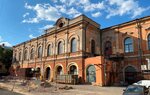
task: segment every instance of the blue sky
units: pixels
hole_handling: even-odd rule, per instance
[[[70,19],[78,16],[82,14],[84,14],[98,23],[101,24],[101,28],[103,28],[118,24],[138,18],[145,16],[149,16],[150,14],[150,0],[0,0],[0,44],[4,43],[9,46],[12,46],[41,35],[43,30],[53,26],[55,22],[58,18],[63,16],[64,17],[70,18]]]

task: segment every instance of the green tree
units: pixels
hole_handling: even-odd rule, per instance
[[[12,62],[12,56],[13,52],[11,48],[4,47],[0,46],[0,60],[5,66],[8,71],[10,67]]]

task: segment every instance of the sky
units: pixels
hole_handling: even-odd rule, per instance
[[[69,18],[71,19],[83,14],[87,16],[101,25],[101,28],[104,28],[108,27],[125,22],[139,18],[146,16],[150,16],[150,0],[0,0],[0,44],[5,43],[5,45],[9,46],[13,46],[39,36],[42,35],[44,30],[53,26],[58,18],[63,17]]]

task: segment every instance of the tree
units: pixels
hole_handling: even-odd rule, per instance
[[[13,52],[12,49],[4,46],[0,46],[0,60],[3,64],[4,66],[5,64],[5,67],[7,70],[8,71],[11,65],[12,61],[12,56]]]

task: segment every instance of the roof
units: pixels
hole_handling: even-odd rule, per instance
[[[119,24],[108,27],[102,29],[102,30],[113,29],[120,27],[126,26],[132,24],[137,23],[137,21],[141,21],[148,20],[149,19],[150,21],[150,16],[147,16],[143,17],[129,21]]]

